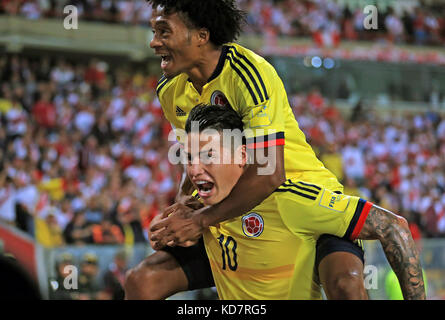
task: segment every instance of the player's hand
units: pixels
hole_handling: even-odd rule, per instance
[[[155,232],[151,232],[151,227],[148,231],[148,234],[150,241],[149,240],[151,247],[155,250],[159,250],[163,248],[166,244],[165,244],[161,241],[156,241],[151,239],[158,237],[156,235],[161,233],[161,231],[165,229],[164,228],[156,231]],[[157,214],[152,220],[150,224],[150,227],[158,223],[163,220],[163,215],[161,214]],[[194,245],[197,241],[186,241],[186,242],[182,244],[178,244],[178,245],[187,247],[190,246]],[[162,237],[162,234],[158,236]]]
[[[164,228],[154,231],[150,229],[148,233],[151,245],[154,250],[162,249],[167,243],[164,241],[157,241],[151,239],[157,239],[163,236],[162,230],[164,230]],[[189,196],[184,196],[179,199],[178,203],[181,203],[192,209],[196,210],[202,208],[203,204],[198,200],[195,197],[187,195]],[[169,216],[177,208],[177,204],[173,204],[173,205],[166,208],[162,213],[154,217],[149,227],[153,226]],[[186,241],[177,245],[186,247],[194,245],[198,241]],[[170,242],[170,245],[174,245],[174,242]]]
[[[152,236],[158,232],[160,232],[160,230],[159,230],[155,232],[156,233],[151,232],[151,226],[152,226],[161,221],[162,221],[162,214],[157,214],[152,220],[150,224],[150,227],[148,231],[148,236],[150,240],[150,244],[151,246],[154,250],[158,250],[162,248],[163,246],[158,241],[154,241],[152,240]]]
[[[201,236],[203,232],[203,229],[198,219],[200,210],[194,210],[182,203],[177,203],[166,209],[165,214],[167,216],[157,223],[153,223],[150,229],[151,233],[150,241],[157,243],[157,246],[163,246],[167,245],[172,246],[178,245],[183,246],[188,246],[195,243]]]
[[[203,206],[202,202],[201,202],[193,196],[187,195],[188,196],[183,196],[175,203],[181,203],[193,209],[193,210],[197,210],[203,207]],[[168,216],[174,209],[174,205],[172,205],[164,210],[163,215],[164,218]]]

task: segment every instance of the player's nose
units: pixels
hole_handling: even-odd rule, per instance
[[[157,35],[153,35],[152,39],[151,39],[149,44],[152,49],[155,49],[161,47],[162,45],[161,41],[155,36]]]
[[[193,159],[189,165],[188,164],[188,169],[189,175],[192,179],[197,177],[205,172],[203,167],[201,163],[202,162],[198,160],[200,159]]]

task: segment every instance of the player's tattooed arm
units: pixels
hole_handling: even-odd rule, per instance
[[[406,220],[402,217],[396,215],[389,211],[375,205],[373,205],[366,219],[358,238],[365,240],[380,240],[386,256],[400,283],[404,299],[425,299],[425,291],[421,263],[420,264],[419,254],[417,250]]]

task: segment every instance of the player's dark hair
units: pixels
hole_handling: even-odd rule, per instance
[[[205,28],[209,30],[210,36],[210,42],[217,46],[221,46],[225,43],[235,41],[241,32],[243,23],[246,21],[246,13],[238,8],[235,0],[148,0],[146,1],[154,7],[159,5],[163,7],[166,14],[178,13],[188,21],[184,21],[187,26],[191,26],[195,28]]]
[[[193,121],[198,122],[200,131],[207,129],[214,129],[220,131],[227,129],[233,130],[237,129],[243,132],[243,123],[241,118],[236,111],[229,107],[225,107],[217,105],[213,105],[199,104],[192,109],[187,119],[185,127],[185,131],[190,134],[191,130],[191,126]]]

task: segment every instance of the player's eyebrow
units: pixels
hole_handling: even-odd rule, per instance
[[[152,28],[161,27],[165,27],[170,28],[170,26],[168,22],[164,20],[155,20],[155,21],[151,23]]]

